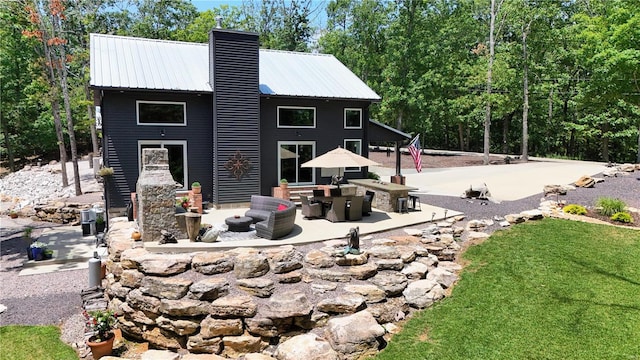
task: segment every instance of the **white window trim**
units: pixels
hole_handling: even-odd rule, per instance
[[[281,175],[281,157],[280,150],[282,145],[312,145],[312,155],[314,159],[316,156],[316,141],[278,141],[277,146],[277,172],[278,176]],[[302,182],[290,183],[290,185],[311,185],[315,184],[315,170],[312,173],[312,180],[309,182]],[[281,178],[278,177],[277,182],[278,184]]]
[[[277,106],[277,128],[303,128],[307,129],[316,128],[317,118],[317,112],[316,107],[291,106]],[[313,110],[313,125],[311,126],[298,126],[280,125],[280,109],[306,109]]]
[[[136,119],[137,125],[142,126],[187,126],[187,117],[186,110],[187,106],[186,102],[162,101],[154,101],[140,100],[136,100]],[[139,117],[139,104],[174,104],[183,105],[183,123],[141,123]]]
[[[188,190],[189,179],[187,149],[187,141],[181,140],[138,140],[137,150],[138,154],[137,158],[139,163],[139,175],[142,171],[142,145],[160,145],[160,147],[164,148],[164,145],[183,145],[184,176],[184,183],[182,188],[178,188],[175,190]]]
[[[347,142],[357,142],[361,145],[359,147],[360,151],[357,155],[362,155],[362,139],[344,139],[343,144],[343,148],[348,150],[347,146]],[[353,167],[349,170],[346,166],[344,172],[359,172],[363,169],[360,167]]]
[[[347,129],[362,129],[362,125],[363,123],[362,119],[363,113],[361,108],[344,108],[344,112],[343,116],[344,122],[344,128]],[[347,126],[347,111],[358,111],[359,113],[360,124],[356,127],[351,126]]]

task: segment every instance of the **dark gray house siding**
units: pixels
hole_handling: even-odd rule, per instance
[[[249,202],[251,194],[260,192],[260,136],[259,53],[258,34],[217,29],[210,31],[210,83],[214,89],[213,102],[213,157],[212,161],[213,175],[213,204],[223,204]]]
[[[185,141],[187,145],[187,188],[194,181],[199,181],[202,186],[203,200],[211,201],[213,187],[211,165],[211,156],[213,149],[211,134],[213,130],[212,121],[212,94],[193,94],[182,92],[156,92],[128,90],[122,92],[118,91],[103,90],[101,100],[104,139],[103,140],[103,159],[105,166],[114,167],[114,176],[107,179],[106,204],[108,208],[119,208],[127,206],[131,192],[135,192],[136,183],[139,173],[138,144],[139,140],[164,141]],[[136,104],[138,100],[147,101],[159,101],[186,102],[187,126],[137,125]]]
[[[261,100],[260,112],[261,116],[260,131],[262,135],[261,146],[261,170],[263,181],[260,191],[263,195],[270,195],[272,187],[278,186],[279,182],[278,165],[278,141],[285,141],[298,142],[305,141],[315,141],[315,155],[319,156],[339,146],[344,147],[344,139],[362,139],[362,156],[368,157],[368,147],[366,143],[368,127],[369,109],[370,102],[366,101],[282,97],[268,96],[263,96]],[[316,111],[316,128],[277,128],[277,110],[278,106],[314,107]],[[344,108],[357,108],[362,109],[362,129],[344,129]],[[344,172],[345,178],[367,178],[366,167],[359,172]],[[322,178],[320,169],[316,169],[315,179],[317,184],[326,184],[330,182],[330,177]]]

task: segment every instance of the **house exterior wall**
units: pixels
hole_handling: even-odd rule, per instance
[[[140,161],[138,157],[138,144],[139,140],[164,141],[185,141],[187,145],[187,188],[194,181],[201,182],[203,198],[207,201],[211,200],[213,190],[211,160],[213,151],[212,130],[212,94],[202,94],[130,91],[121,92],[117,91],[103,90],[101,104],[103,123],[103,159],[105,166],[114,167],[114,175],[106,179],[106,204],[108,208],[125,208],[129,202],[131,192],[135,192],[136,184],[140,170]],[[186,126],[152,125],[137,125],[137,100],[154,101],[186,102]]]
[[[259,59],[258,34],[217,29],[212,29],[209,36],[210,62],[210,83],[213,87],[213,135],[214,143],[212,163],[213,173],[213,204],[220,205],[238,203],[249,203],[251,194],[257,194],[260,190],[261,175],[260,170],[260,134]]]
[[[295,142],[310,141],[315,142],[315,156],[319,156],[339,146],[344,147],[344,139],[362,139],[362,156],[368,157],[367,137],[369,113],[368,107],[370,103],[366,101],[342,100],[328,100],[308,98],[294,98],[269,96],[261,99],[260,113],[261,115],[260,132],[262,136],[261,143],[261,166],[262,182],[260,190],[262,195],[271,195],[271,188],[279,185],[278,162],[278,141],[290,141]],[[316,128],[277,128],[277,111],[278,106],[314,107],[316,111]],[[344,129],[344,108],[362,108],[362,129]],[[344,172],[345,178],[367,178],[366,168],[362,168],[360,172]],[[330,184],[330,177],[321,177],[321,170],[316,168],[315,177],[316,184]]]

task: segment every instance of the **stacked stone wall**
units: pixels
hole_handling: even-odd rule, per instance
[[[166,349],[176,352],[205,353],[234,358],[253,353],[263,359],[357,359],[377,353],[397,328],[395,323],[443,298],[457,280],[460,267],[454,260],[460,249],[459,238],[463,233],[467,241],[489,237],[482,230],[487,221],[469,221],[466,228],[455,225],[455,220],[445,221],[414,230],[406,229],[407,235],[390,238],[361,239],[361,255],[343,254],[347,240],[331,240],[318,244],[297,247],[286,245],[270,248],[240,248],[223,251],[180,253],[152,253],[144,249],[143,242],[135,242],[129,238],[133,224],[123,220],[114,222],[107,236],[109,247],[108,274],[104,284],[111,308],[121,314],[120,327],[126,337],[148,342],[151,348]],[[511,216],[514,220],[539,218],[540,211]]]

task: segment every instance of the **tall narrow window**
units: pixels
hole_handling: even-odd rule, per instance
[[[171,102],[149,101],[137,101],[137,123],[140,125],[186,125],[186,103],[182,102]]]
[[[277,123],[279,128],[315,128],[316,124],[316,109],[313,107],[292,107],[278,106],[277,111]]]
[[[352,108],[344,108],[344,129],[362,129],[362,109]]]
[[[187,145],[186,141],[161,141],[145,140],[138,142],[138,150],[139,168],[142,172],[142,150],[148,148],[166,148],[168,152],[169,170],[174,180],[178,183],[182,184],[182,190],[187,190],[188,179],[187,164]]]
[[[362,155],[362,140],[360,139],[345,139],[344,142],[344,148],[356,154],[361,155]],[[361,170],[361,168],[359,167],[346,167],[344,172],[356,172]]]
[[[286,179],[291,184],[297,185],[304,184],[314,184],[315,182],[313,168],[302,168],[301,164],[310,160],[314,157],[315,151],[315,142],[278,142],[279,175],[279,179]]]

